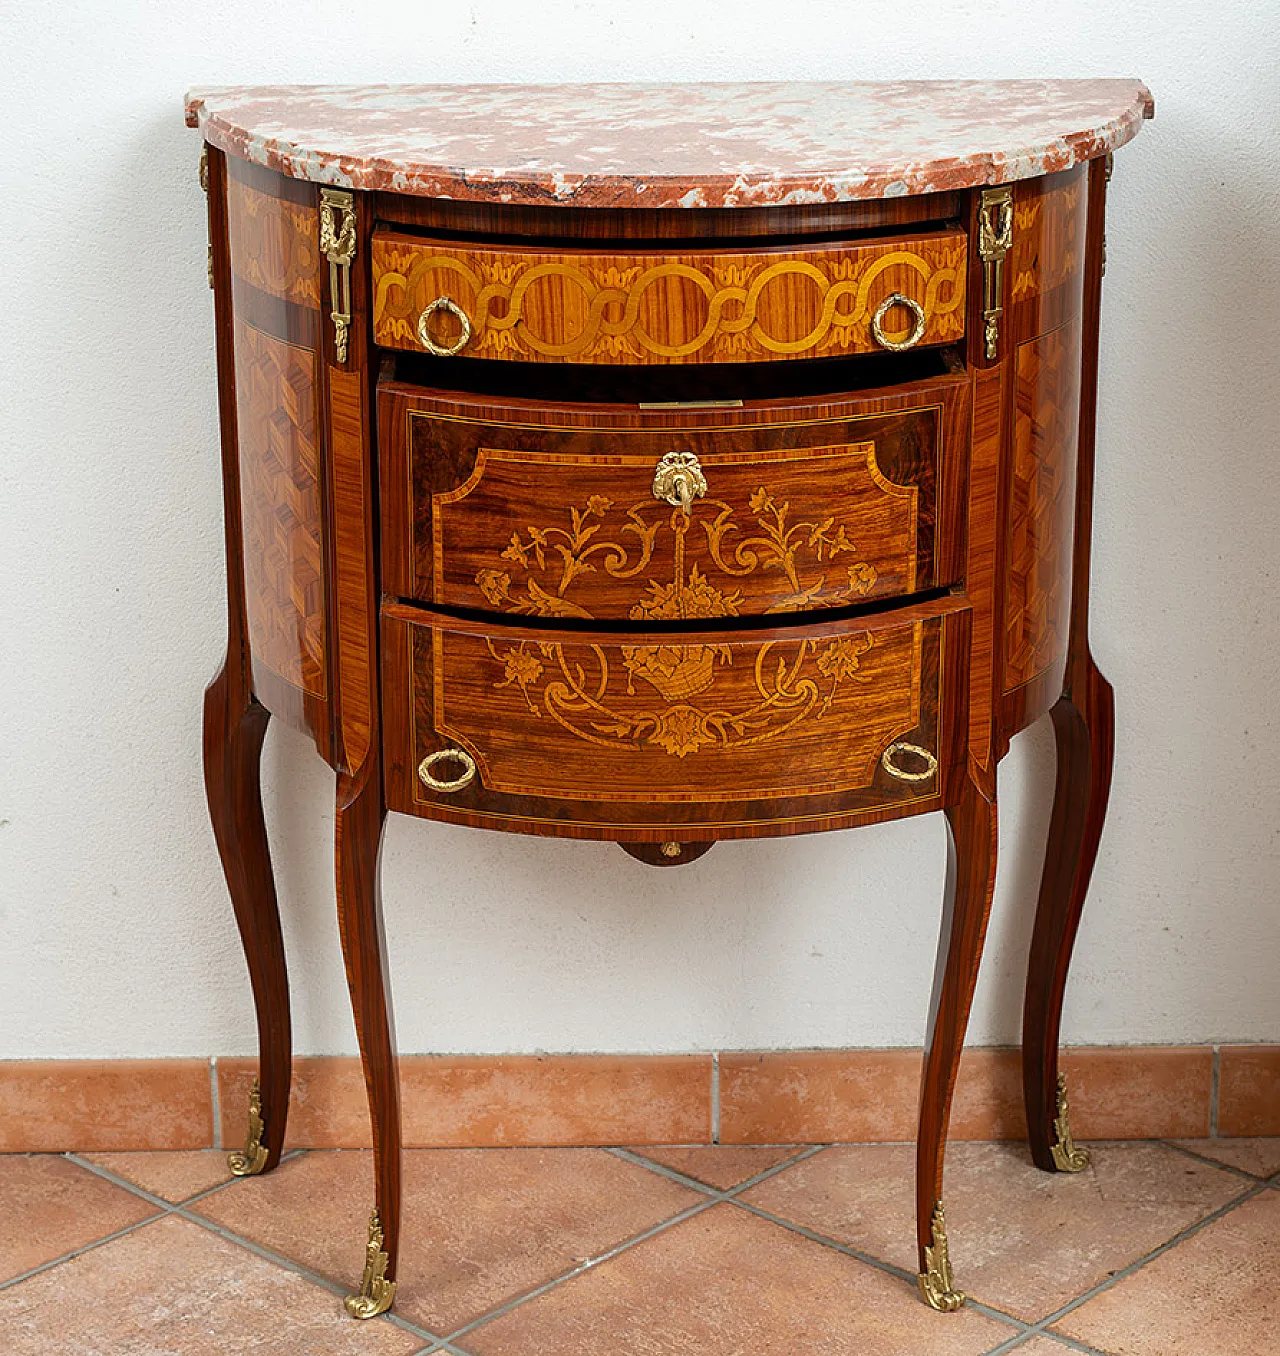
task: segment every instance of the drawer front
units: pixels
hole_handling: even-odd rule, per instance
[[[792,250],[598,252],[566,248],[542,251],[406,236],[383,230],[373,235],[374,340],[385,347],[421,351],[454,347],[468,357],[540,362],[634,365],[765,361],[842,356],[875,351],[907,343],[920,346],[954,343],[964,334],[967,238],[961,230],[942,231],[877,241],[812,245]],[[468,338],[456,314],[440,309],[422,315],[440,297],[465,314]],[[915,304],[895,304],[876,322],[881,304],[895,292]]]
[[[957,740],[969,614],[964,601],[949,598],[858,621],[751,631],[611,632],[539,629],[459,621],[403,604],[384,607],[384,712],[389,804],[395,810],[475,824],[597,837],[661,838],[694,829],[729,837],[754,832],[791,832],[936,808],[946,779],[962,757]],[[464,784],[438,789],[421,776],[425,759],[428,778]]]
[[[384,460],[384,580],[388,593],[432,604],[537,617],[669,621],[815,610],[910,594],[959,579],[962,542],[960,500],[969,392],[965,379],[946,378],[904,395],[820,403],[788,402],[732,410],[652,411],[607,407],[487,409],[406,387],[384,387],[379,410]],[[682,480],[692,496],[686,509],[680,498]]]

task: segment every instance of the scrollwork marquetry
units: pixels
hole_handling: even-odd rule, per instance
[[[320,293],[320,259],[314,210],[304,205],[266,194],[232,175],[226,181],[231,268],[235,276],[267,294],[309,308],[318,308]]]
[[[541,617],[592,619],[594,614],[569,597],[576,579],[600,568],[616,580],[637,579],[654,560],[661,535],[669,533],[673,539],[673,578],[667,582],[647,580],[647,593],[638,598],[628,613],[634,621],[687,620],[739,615],[741,593],[713,587],[695,563],[685,571],[689,532],[701,538],[709,563],[729,579],[749,577],[760,571],[778,573],[787,583],[766,613],[778,613],[849,604],[867,596],[879,578],[875,565],[862,558],[846,524],[837,525],[834,516],[793,521],[790,503],[759,485],[748,499],[749,522],[744,523],[735,504],[709,496],[669,511],[648,499],[620,509],[607,495],[590,495],[581,506],[569,506],[566,525],[531,526],[514,532],[499,556],[508,566],[481,569],[475,583],[488,604],[499,610]]]
[[[627,583],[640,570],[672,578],[677,531],[672,511],[693,528],[680,539],[688,566],[697,565],[706,575],[730,577],[740,590],[740,615],[840,607],[865,598],[910,595],[930,576],[932,549],[929,469],[897,465],[905,483],[889,479],[879,467],[877,441],[785,450],[765,463],[729,450],[694,455],[683,438],[652,439],[653,452],[605,463],[586,455],[479,447],[467,479],[431,495],[419,490],[419,523],[413,545],[418,597],[431,603],[490,609],[516,606],[499,594],[503,584],[529,615],[624,618],[636,600]],[[895,432],[886,435],[890,456],[896,456]],[[921,436],[926,455],[932,435],[926,425]]]
[[[697,523],[705,535],[711,561],[730,580],[764,569],[784,573],[792,592],[769,610],[775,612],[855,600],[872,588],[877,572],[859,553],[845,526],[825,521],[790,522],[790,506],[760,486],[749,499],[755,525],[742,537],[733,505],[714,499],[703,500],[709,512],[698,521],[680,506],[663,518],[646,523],[637,504],[628,509],[617,536],[598,536],[614,504],[602,495],[569,510],[569,526],[532,527],[514,534],[501,555],[511,568],[481,570],[476,583],[491,606],[513,614],[590,619],[590,613],[567,597],[578,574],[596,570],[595,558],[614,577],[638,579],[650,563],[659,530],[675,534],[673,578],[665,581],[650,578],[630,610],[629,617],[642,625],[738,616],[741,593],[715,585],[695,564],[686,569],[684,542]],[[619,653],[629,696],[643,683],[657,695],[650,709],[624,711],[609,703],[612,674],[604,649],[592,647],[597,670],[588,677],[580,664],[569,664],[560,645],[523,641],[501,648],[488,640],[487,651],[501,669],[494,688],[519,687],[530,713],[548,716],[580,739],[601,746],[650,744],[681,760],[708,747],[728,748],[771,740],[829,709],[843,684],[865,682],[859,660],[875,643],[868,633],[786,647],[762,646],[756,658],[752,697],[746,706],[697,708],[690,701],[714,685],[718,668],[731,663],[731,647],[710,642],[621,645]],[[539,584],[529,572],[558,557],[561,569],[554,593]],[[829,569],[802,577],[802,571],[829,565],[845,554],[854,562],[840,562],[835,583],[828,585]],[[522,592],[512,579],[524,574]]]
[[[1013,212],[1014,230],[1009,264],[1011,272],[1011,300],[1016,307],[1073,285],[1075,294],[1065,315],[1075,315],[1079,310],[1084,261],[1087,208],[1085,177],[1080,171],[1022,185],[1015,196]],[[1019,327],[1022,334],[1036,334],[1036,330]]]
[[[927,343],[949,343],[963,336],[966,243],[962,236],[939,235],[892,245],[873,245],[795,255],[669,256],[656,261],[634,256],[535,255],[374,238],[374,337],[385,346],[420,348],[418,315],[436,297],[445,294],[464,309],[473,331],[466,353],[475,357],[603,363],[745,361],[871,351],[879,346],[870,326],[879,304],[892,292],[912,296],[922,313],[917,336]]]

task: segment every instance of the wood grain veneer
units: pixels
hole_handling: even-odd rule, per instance
[[[923,308],[924,328],[919,345],[954,343],[964,335],[967,235],[953,231],[852,243],[817,243],[800,248],[678,253],[672,250],[603,252],[563,247],[550,252],[376,232],[372,245],[375,341],[391,348],[425,349],[418,325],[425,306],[443,296],[465,311],[472,334],[462,351],[470,357],[612,365],[772,361],[878,351],[883,346],[873,337],[871,319],[890,293],[904,294]],[[913,332],[913,318],[898,306],[881,322],[889,339],[904,343]],[[429,338],[439,346],[452,345],[462,332],[456,319],[437,315],[428,324]]]

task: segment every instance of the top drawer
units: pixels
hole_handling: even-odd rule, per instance
[[[626,365],[748,362],[843,356],[873,351],[954,343],[964,334],[967,239],[964,231],[947,230],[879,240],[774,248],[689,251],[546,249],[437,240],[383,230],[375,231],[372,248],[375,341],[384,347],[518,361]]]

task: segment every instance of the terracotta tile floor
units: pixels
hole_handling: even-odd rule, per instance
[[[7,1356],[203,1356],[439,1352],[462,1356],[973,1356],[1016,1351],[1032,1356],[1090,1352],[1113,1356],[1273,1356],[1280,1348],[1280,1291],[1272,1278],[1280,1230],[1280,1139],[1095,1144],[1093,1167],[1076,1177],[1038,1174],[1019,1145],[954,1144],[948,1163],[947,1208],[957,1281],[971,1295],[967,1308],[949,1317],[928,1312],[915,1297],[909,1145],[615,1149],[416,1150],[406,1155],[404,1260],[396,1314],[364,1324],[346,1318],[338,1299],[357,1280],[371,1192],[370,1155],[356,1151],[294,1153],[268,1178],[231,1182],[220,1153],[120,1153],[89,1156],[0,1156],[0,1350]]]

